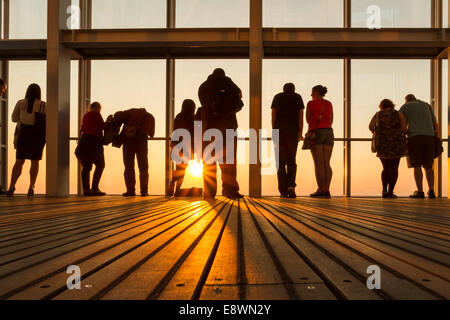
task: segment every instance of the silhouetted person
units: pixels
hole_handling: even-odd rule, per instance
[[[125,168],[124,175],[127,191],[123,196],[136,196],[135,187],[136,183],[135,170],[135,157],[137,159],[140,175],[140,186],[141,196],[148,196],[148,182],[149,178],[148,167],[148,137],[153,137],[155,132],[155,118],[143,108],[139,109],[132,109],[125,111],[117,112],[114,116],[113,122],[117,125],[124,125],[120,135],[120,139],[123,144],[123,160]]]
[[[22,170],[25,160],[31,160],[30,177],[30,183],[28,191],[28,196],[33,198],[35,185],[39,169],[39,162],[42,158],[43,151],[46,141],[46,103],[41,100],[41,88],[36,84],[31,84],[28,88],[26,94],[25,99],[18,101],[12,113],[12,121],[18,124],[18,134],[16,142],[16,161],[13,167],[10,186],[6,196],[13,196],[15,191],[15,185],[22,172]]]
[[[435,137],[438,136],[439,128],[437,121],[431,106],[428,103],[418,100],[414,95],[410,94],[405,97],[406,103],[400,109],[400,116],[402,120],[403,128],[404,132],[407,133],[408,139],[407,145],[408,149],[408,158],[410,167],[414,168],[414,174],[417,190],[411,197],[421,199],[425,198],[423,187],[423,179],[422,166],[425,170],[429,188],[429,198],[432,199],[436,198],[434,187],[434,172],[433,167],[435,152]]]
[[[82,134],[76,150],[76,154],[82,165],[82,176],[83,194],[86,196],[103,196],[106,194],[100,191],[99,184],[105,165],[103,142],[103,131],[105,128],[105,123],[101,114],[101,106],[99,102],[95,102],[90,105],[89,110],[83,117],[80,133]],[[92,182],[92,189],[90,183],[90,174],[93,164],[95,165],[95,169]]]
[[[291,83],[284,84],[283,92],[276,95],[273,100],[271,108],[272,110],[272,127],[279,130],[279,146],[274,146],[278,155],[278,188],[282,198],[295,198],[296,177],[297,169],[296,158],[298,145],[298,141],[303,138],[303,111],[305,108],[302,97],[295,92],[295,85]]]
[[[226,131],[228,129],[236,130],[238,126],[236,115],[243,107],[241,89],[228,77],[226,77],[224,70],[219,68],[215,70],[199,88],[199,98],[203,107],[201,114],[204,130],[214,128],[219,129],[223,136],[223,150],[220,150],[222,154],[223,164],[219,164],[222,172],[222,192],[225,197],[232,198],[243,198],[239,191],[239,185],[236,179],[237,173],[237,159],[236,155],[237,141],[236,136],[231,143],[234,145],[234,151],[232,157],[234,159],[233,163],[227,163],[227,154]],[[215,197],[217,191],[216,164],[204,164],[204,193],[206,198]]]
[[[315,131],[315,138],[311,150],[315,167],[315,173],[318,186],[318,190],[310,196],[314,198],[330,198],[330,188],[333,172],[330,163],[331,158],[334,145],[334,132],[332,128],[333,120],[333,108],[332,103],[324,98],[328,91],[328,89],[321,85],[313,87],[311,95],[312,99],[308,104],[307,107],[306,119],[309,125],[309,131]]]
[[[382,197],[394,199],[398,197],[394,193],[394,189],[398,179],[398,170],[401,158],[406,155],[406,139],[402,129],[401,121],[399,113],[395,108],[394,104],[390,99],[385,99],[380,102],[379,108],[381,110],[374,115],[369,126],[370,131],[375,134],[377,158],[378,156],[383,164],[382,181],[383,188]]]
[[[191,150],[189,155],[185,154],[181,152],[179,156],[187,162],[192,159],[193,151],[194,125],[195,104],[193,100],[186,99],[183,103],[181,112],[175,117],[174,122],[174,130],[181,129],[185,129],[190,133],[191,137]],[[168,196],[178,195],[182,185],[188,163],[182,163],[176,164],[176,169],[173,174],[173,175],[168,191]],[[177,143],[172,142],[172,147]]]
[[[5,81],[1,78],[0,79],[0,100],[5,92],[6,94],[7,89],[7,85]],[[6,194],[6,192],[3,187],[4,186],[0,185],[0,195],[2,195]],[[2,163],[2,165],[6,165],[4,164]]]

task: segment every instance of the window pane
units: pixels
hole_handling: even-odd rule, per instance
[[[92,61],[92,101],[98,101],[103,105],[102,114],[105,120],[109,115],[119,111],[135,108],[144,108],[156,118],[156,137],[165,137],[165,60],[129,60],[125,61],[109,60],[107,61]],[[105,149],[105,158],[106,166],[102,181],[102,185],[105,192],[116,194],[124,192],[122,151],[107,145]],[[151,141],[149,145],[149,154],[150,176],[149,193],[160,195],[164,193],[164,177],[164,169],[165,157],[163,141]],[[138,175],[137,165],[136,170]]]
[[[166,1],[156,0],[92,0],[92,25],[94,29],[123,28],[166,28]]]
[[[417,98],[429,102],[430,100],[430,62],[427,60],[352,60],[352,138],[371,138],[372,135],[368,128],[370,122],[374,114],[379,110],[378,108],[380,101],[386,98],[391,99],[396,105],[397,111],[404,103],[404,98],[407,94],[411,93],[415,94]]]
[[[8,182],[10,180],[12,169],[16,159],[16,151],[13,144],[16,124],[11,122],[11,115],[17,102],[25,97],[26,90],[31,83],[37,83],[41,88],[41,99],[46,102],[46,61],[9,61],[9,76],[8,91],[9,95],[8,106],[8,177]],[[46,190],[45,187],[46,165],[46,151],[44,148],[42,161],[40,163],[40,168],[39,173],[35,187],[36,194],[44,194]],[[16,188],[16,194],[22,194],[27,193],[29,185],[29,177],[30,161],[26,161],[24,168],[23,166],[22,174],[17,183]]]
[[[448,28],[448,0],[444,0],[443,3],[443,26],[444,28]]]
[[[231,78],[241,90],[243,95],[244,108],[237,114],[239,129],[248,130],[249,126],[249,60],[221,60],[209,59],[207,60],[176,60],[176,88],[175,111],[177,114],[181,109],[181,105],[184,99],[191,99],[195,101],[197,109],[200,105],[198,97],[198,91],[199,87],[208,77],[212,73],[214,69],[219,67],[224,69],[227,76]]]
[[[381,196],[382,192],[382,184],[381,179],[382,165],[380,160],[375,154],[371,153],[371,142],[352,142],[352,167],[351,180],[352,196]],[[400,164],[398,181],[394,192],[399,196],[407,196],[413,193],[415,189],[415,184],[413,176],[413,171],[407,168],[406,158],[402,158]]]
[[[175,114],[180,112],[182,103],[184,99],[191,99],[195,101],[197,109],[200,105],[198,97],[198,88],[208,77],[212,73],[214,69],[220,67],[224,69],[226,74],[242,89],[244,106],[242,110],[237,114],[239,129],[246,131],[249,127],[249,60],[219,60],[210,59],[206,60],[176,60],[176,81]],[[238,145],[238,158],[240,159],[238,167],[238,181],[240,185],[240,189],[243,194],[248,193],[248,163],[245,159],[248,148],[248,142],[241,141]],[[218,192],[220,195],[221,189],[220,170],[218,170]],[[243,132],[242,137],[247,136],[246,132]]]
[[[442,126],[442,136],[445,140],[450,136],[449,123],[449,114],[448,91],[448,60],[443,60],[442,63],[443,70],[442,73],[443,80],[442,97],[442,101],[443,113],[442,118],[443,122],[441,128]],[[448,197],[448,184],[449,180],[448,171],[449,163],[448,142],[444,144],[443,165],[443,195]]]
[[[311,89],[316,85],[321,84],[328,87],[329,92],[325,98],[332,102],[334,109],[334,128],[336,138],[343,138],[343,64],[342,60],[277,60],[267,59],[263,61],[263,84],[262,107],[262,128],[268,130],[269,137],[271,134],[271,106],[273,98],[277,93],[282,92],[283,86],[286,82],[291,82],[295,84],[296,90],[302,97],[306,106],[311,99]],[[304,127],[304,132],[308,131],[306,121]]]
[[[343,0],[269,0],[263,0],[263,25],[266,27],[343,27]]]
[[[249,0],[229,0],[225,1],[219,0],[211,0],[207,1],[197,0],[177,0],[176,5],[176,27],[184,28],[195,27],[249,27]]]
[[[301,144],[300,142],[297,154],[297,160],[296,193],[300,196],[308,196],[317,190],[317,186],[314,171],[314,164],[311,153],[309,151],[301,150]],[[344,177],[343,164],[343,142],[336,142],[335,145],[331,161],[331,165],[333,170],[333,176],[330,189],[332,196],[343,196],[343,181]],[[278,185],[278,181],[274,165],[271,174],[263,174],[262,179],[262,196],[279,196]],[[274,151],[273,147],[273,143],[268,141],[265,144],[262,150],[263,154],[273,157]],[[274,158],[272,158],[271,165],[267,163],[263,166],[263,170],[269,170],[270,166],[274,163]]]
[[[368,27],[368,20],[376,14],[372,8],[378,9],[380,14],[381,22],[380,28],[396,28],[400,27],[419,28],[426,28],[431,26],[431,1],[425,0],[352,0],[352,26],[365,28]]]
[[[10,26],[9,35],[11,39],[42,39],[46,38],[47,32],[47,0],[15,0],[9,1],[10,5]]]

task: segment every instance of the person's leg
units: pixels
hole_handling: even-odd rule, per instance
[[[145,196],[148,195],[149,169],[148,171],[149,166],[148,161],[148,143],[147,139],[143,139],[139,141],[139,142],[137,150],[137,158],[138,166],[140,174],[140,185],[141,195]]]
[[[323,165],[324,169],[323,170],[324,174],[323,183],[323,187],[325,188],[324,192],[328,192],[330,191],[330,187],[333,175],[333,171],[330,164],[332,154],[333,150],[333,146],[325,145],[323,145],[322,149],[323,161]]]
[[[83,189],[85,195],[87,195],[89,192],[91,188],[90,187],[90,174],[92,167],[92,163],[88,161],[83,161],[82,164],[82,169],[81,174]]]
[[[96,167],[94,172],[92,184],[92,191],[96,192],[100,192],[99,186],[100,180],[105,167],[105,162],[103,149],[99,150],[99,153],[95,162],[94,163]]]
[[[313,146],[311,149],[312,156],[314,161],[315,169],[315,174],[316,180],[318,187],[318,191],[323,193],[324,189],[323,182],[323,178],[325,174],[324,171],[323,160],[323,153],[322,146]]]
[[[38,174],[39,170],[39,160],[31,160],[30,173],[30,184],[29,189],[34,189]]]
[[[388,191],[389,182],[388,175],[389,166],[388,161],[387,159],[381,159],[380,157],[380,161],[382,162],[383,169],[381,175],[382,182],[383,194],[386,194]]]
[[[217,165],[216,163],[208,164],[204,163],[203,170],[203,177],[204,193],[204,197],[207,198],[213,198],[216,196],[217,190]]]
[[[237,138],[235,137],[232,143],[233,143],[229,150],[226,140],[224,144],[223,159],[224,163],[220,165],[222,173],[223,189],[223,194],[226,195],[233,196],[237,195],[239,189],[239,185],[237,181]],[[233,152],[232,163],[227,163],[227,154]],[[230,149],[233,147],[233,150]]]
[[[9,190],[11,191],[15,190],[15,186],[19,177],[20,177],[25,160],[23,159],[16,159],[16,161],[13,167],[12,172]]]
[[[429,189],[430,191],[434,191],[434,180],[435,182],[434,169],[432,168],[428,168],[430,169],[425,169],[426,173],[426,178],[428,183]]]
[[[415,182],[417,187],[417,191],[419,192],[423,192],[423,175],[422,168],[420,167],[414,167],[414,174]]]
[[[390,162],[390,173],[389,186],[388,193],[391,195],[393,195],[396,184],[398,180],[399,173],[398,171],[399,169],[400,159],[391,159]]]
[[[177,194],[180,192],[182,184],[183,183],[186,171],[188,165],[186,164],[178,164],[176,168],[177,175],[176,182],[176,187],[175,194]]]
[[[287,169],[287,186],[291,197],[295,197],[296,180],[297,169],[296,158],[297,153],[298,145],[297,137],[292,136],[289,142],[289,147],[287,155],[287,159],[286,163]]]
[[[135,193],[135,186],[136,182],[135,171],[135,150],[134,146],[126,142],[123,146],[123,160],[125,168],[124,173],[125,182],[127,189],[127,193],[131,194]]]
[[[287,181],[286,158],[282,149],[280,149],[278,164],[277,176],[278,180],[278,189],[281,195],[283,195],[287,194],[287,188],[288,190]]]

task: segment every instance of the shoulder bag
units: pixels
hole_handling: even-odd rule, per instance
[[[314,143],[316,136],[316,131],[320,123],[324,113],[326,104],[324,102],[320,116],[318,118],[316,128],[315,130],[309,130],[306,134],[304,140],[304,142],[302,148],[304,150],[310,150]]]

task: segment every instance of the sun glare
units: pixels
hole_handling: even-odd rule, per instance
[[[189,163],[189,170],[188,170],[190,175],[196,178],[198,178],[202,177],[203,173],[203,165],[200,161],[196,160],[191,160]]]

